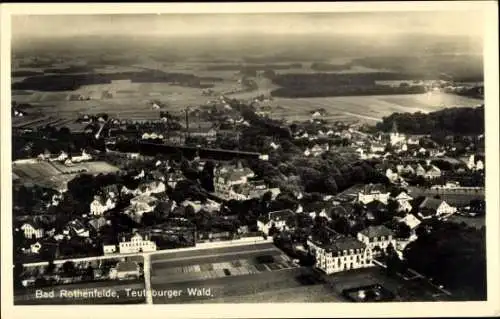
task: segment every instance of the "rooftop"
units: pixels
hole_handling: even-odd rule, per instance
[[[430,197],[426,197],[419,206],[420,209],[430,209],[437,210],[443,201],[443,200]]]
[[[363,229],[360,233],[370,238],[378,237],[383,236],[392,236],[393,234],[392,230],[391,230],[386,227],[382,225],[378,226],[370,226],[367,228]]]

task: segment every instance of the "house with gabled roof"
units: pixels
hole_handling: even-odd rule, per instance
[[[24,233],[24,237],[28,239],[32,239],[34,237],[33,236],[38,239],[43,237],[44,235],[44,229],[41,223],[40,223],[35,220],[32,220],[34,221],[24,223],[20,228]]]
[[[453,214],[457,211],[456,207],[451,206],[443,200],[430,197],[425,197],[418,207],[418,216],[423,219],[428,219],[434,217],[441,218],[449,216]]]
[[[433,179],[441,177],[441,173],[442,174],[440,169],[434,165],[430,165],[426,172],[425,171],[424,177],[428,179]]]
[[[404,211],[409,212],[412,210],[412,206],[410,202],[414,199],[404,191],[395,197],[395,199],[398,203],[398,211]]]
[[[281,231],[287,228],[287,221],[289,218],[294,216],[294,212],[288,208],[284,210],[270,212],[266,215],[262,216],[258,218],[257,223],[258,230],[262,232],[267,235],[269,234],[269,230],[274,224],[274,227]]]
[[[370,226],[364,229],[357,234],[357,239],[365,244],[372,249],[374,255],[378,255],[386,251],[388,246],[391,244],[395,246],[395,242],[394,235],[393,231],[382,225],[377,226]]]
[[[390,192],[388,192],[382,184],[368,184],[363,187],[358,193],[357,200],[363,204],[367,204],[375,200],[377,200],[387,205],[388,200],[390,196]]]

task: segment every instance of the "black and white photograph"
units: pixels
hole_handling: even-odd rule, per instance
[[[478,2],[462,8],[449,1],[435,8],[390,4],[372,10],[362,9],[361,3],[330,6],[302,6],[300,11],[279,3],[268,12],[264,3],[231,13],[231,4],[192,4],[189,11],[175,11],[176,3],[147,11],[109,5],[117,11],[94,8],[82,10],[43,12],[9,12],[9,27],[2,31],[2,43],[9,43],[2,83],[2,95],[2,258],[2,266],[12,273],[7,286],[14,309],[27,306],[98,305],[227,305],[250,304],[243,316],[267,312],[259,304],[281,305],[283,309],[298,303],[334,307],[346,304],[350,309],[410,302],[438,305],[449,302],[492,302],[497,291],[498,251],[498,135],[498,83],[486,84],[488,76],[498,81],[498,68],[485,67],[488,54],[498,55],[498,50],[487,53],[487,30],[493,28],[498,38],[498,26],[488,25],[495,2]]]

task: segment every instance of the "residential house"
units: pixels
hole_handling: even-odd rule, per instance
[[[147,195],[140,195],[135,197],[130,200],[130,205],[125,212],[128,215],[137,222],[140,222],[141,218],[144,213],[148,213],[153,211],[158,203],[158,199],[155,197]]]
[[[397,172],[393,172],[392,169],[388,168],[386,171],[386,177],[392,182],[396,182],[399,178],[399,176]]]
[[[81,155],[74,156],[73,155],[71,159],[73,163],[83,162],[85,161],[89,161],[93,159],[93,157],[84,150],[83,149]]]
[[[226,189],[230,188],[235,185],[247,184],[249,178],[251,178],[255,176],[254,172],[250,169],[246,167],[242,167],[240,163],[236,168],[232,167],[225,167],[215,170],[214,179],[216,188],[221,189]]]
[[[412,237],[414,234],[415,236],[415,231],[417,227],[421,224],[421,222],[415,215],[411,214],[407,214],[406,216],[398,219],[399,222],[401,222],[405,224],[410,228]]]
[[[380,153],[385,151],[386,146],[384,144],[380,143],[372,143],[370,147],[370,151],[373,153]]]
[[[317,144],[315,144],[311,149],[311,151],[312,155],[316,157],[317,156],[321,155],[324,151],[324,149],[322,147]]]
[[[430,166],[426,172],[425,171],[424,177],[428,179],[435,179],[441,177],[441,173],[442,174],[440,169],[434,165],[430,165]]]
[[[30,252],[33,254],[39,254],[40,251],[42,247],[41,243],[37,241],[36,243],[30,245]]]
[[[135,234],[124,236],[121,239],[118,245],[119,247],[119,253],[123,254],[130,253],[134,253],[147,252],[156,251],[157,247],[155,242],[150,240],[148,235],[143,236],[139,233],[135,233]]]
[[[310,250],[314,255],[316,259],[315,267],[321,270],[327,275],[348,270],[369,267],[373,266],[373,257],[371,249],[368,246],[352,237],[347,237],[336,234],[337,235],[331,235],[329,234],[323,238],[314,235],[309,238],[307,242]],[[332,230],[327,233],[333,232]]]
[[[103,227],[109,223],[109,221],[105,218],[101,216],[100,217],[91,219],[88,222],[89,225],[96,231],[98,231]]]
[[[280,145],[273,142],[271,142],[270,145],[271,148],[275,150],[279,148],[280,146]]]
[[[418,216],[423,219],[428,219],[434,217],[442,218],[449,216],[453,214],[457,211],[456,207],[451,206],[443,200],[430,197],[425,197],[418,207]]]
[[[387,205],[390,196],[390,192],[386,191],[384,186],[380,184],[368,184],[363,187],[358,193],[357,198],[358,202],[365,204],[367,204],[375,200],[377,200]]]
[[[395,199],[398,203],[398,211],[402,211],[409,212],[412,210],[412,206],[410,202],[411,201],[414,199],[405,192],[401,192],[400,194],[395,197]]]
[[[140,185],[139,184],[137,196],[138,195],[144,195],[148,196],[150,195],[162,193],[166,191],[166,184],[161,181],[153,181],[149,183],[144,183]]]
[[[262,232],[267,235],[269,234],[269,231],[273,226],[280,231],[286,229],[287,225],[287,221],[289,218],[294,216],[294,212],[288,209],[278,211],[270,212],[265,216],[260,217],[257,221],[258,230]]]
[[[32,239],[34,237],[38,239],[43,237],[44,235],[44,229],[41,224],[35,221],[32,222],[23,224],[20,229],[24,232],[24,236],[28,239]]]
[[[426,171],[424,167],[420,164],[418,164],[415,170],[415,172],[416,176],[420,176],[424,177],[426,173]]]
[[[71,221],[63,228],[62,234],[69,238],[74,237],[84,237],[88,238],[90,236],[90,232],[89,230],[82,221],[78,219],[75,219]]]
[[[117,252],[117,245],[113,243],[104,243],[103,246],[103,254],[106,255],[113,254]]]
[[[115,208],[116,204],[114,200],[110,197],[106,199],[100,196],[94,196],[94,200],[91,202],[90,207],[90,211],[91,215],[99,216],[112,209]]]
[[[364,229],[357,234],[357,239],[365,244],[372,249],[374,256],[378,255],[386,251],[388,246],[391,244],[395,246],[394,232],[381,224],[380,226],[370,226]]]

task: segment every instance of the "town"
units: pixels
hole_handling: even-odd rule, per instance
[[[13,165],[14,209],[15,285],[21,290],[61,285],[130,280],[135,284],[152,281],[152,261],[144,261],[168,251],[181,252],[186,249],[249,246],[282,251],[283,267],[303,267],[327,275],[374,267],[386,269],[388,276],[425,277],[437,291],[438,300],[452,296],[447,287],[459,284],[425,263],[435,262],[444,254],[454,254],[455,241],[466,241],[467,236],[484,236],[485,195],[484,190],[484,135],[481,130],[483,107],[447,109],[426,115],[420,126],[433,117],[468,116],[478,132],[464,135],[453,127],[447,128],[452,134],[408,134],[399,131],[398,125],[411,132],[410,117],[391,116],[375,127],[357,123],[329,122],[323,119],[322,109],[312,113],[309,120],[291,123],[273,120],[264,112],[266,99],[261,97],[246,101],[221,97],[210,106],[191,107],[182,117],[164,113],[155,121],[120,121],[105,114],[81,116],[78,120],[84,130],[71,132],[67,128],[55,129],[48,125],[32,129],[28,125],[13,131],[13,138],[24,142],[15,144]],[[394,297],[382,282],[354,292],[341,291],[348,299],[375,300]],[[475,284],[468,287],[478,296],[485,292]],[[144,301],[139,293],[128,300]],[[470,283],[478,274],[462,280]],[[20,116],[14,105],[13,116]],[[469,258],[460,255],[449,258]],[[450,287],[459,291],[464,287]]]
[[[485,99],[485,69],[496,69],[486,64],[482,10],[476,10],[376,12],[289,12],[285,12],[188,14],[167,12],[103,14],[12,15],[12,28],[9,103],[3,107],[11,112],[5,168],[12,177],[12,200],[2,201],[12,241],[12,261],[14,305],[157,304],[336,303],[491,301],[491,285],[487,283],[486,223],[495,202],[486,204],[486,172],[497,164],[485,156],[492,138],[486,139],[486,110],[495,109],[495,101]]]

